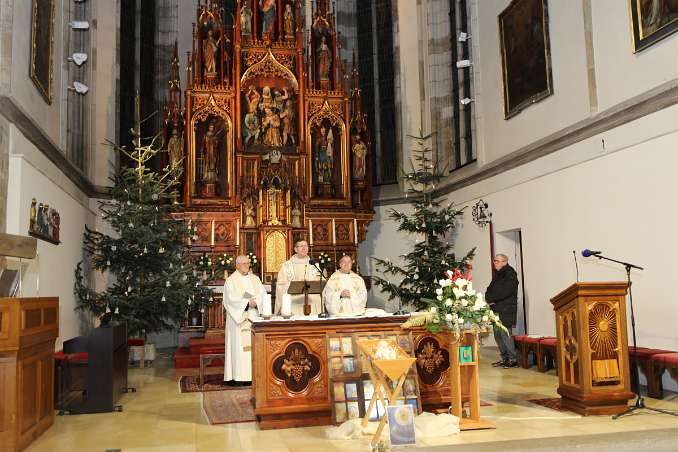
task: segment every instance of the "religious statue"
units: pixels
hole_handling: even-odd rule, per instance
[[[294,39],[294,14],[292,10],[292,5],[288,3],[285,7],[285,11],[283,16],[284,26],[284,35],[286,39]]]
[[[218,44],[222,38],[219,38],[219,40],[215,40],[213,36],[213,30],[210,28],[207,32],[207,36],[203,43],[204,76],[207,77],[216,75],[216,55],[218,48]]]
[[[293,209],[291,211],[291,226],[294,228],[302,228],[303,226],[301,218],[302,214],[302,213],[299,207],[299,203],[295,202]]]
[[[255,210],[253,204],[252,198],[251,197],[246,200],[244,207],[244,228],[256,227],[256,215]]]
[[[253,13],[250,7],[248,1],[240,8],[240,28],[242,36],[251,36],[252,32],[252,21]]]
[[[172,130],[172,135],[168,143],[167,148],[169,154],[170,166],[172,169],[176,168],[180,166],[183,159],[184,147],[184,141],[183,136],[179,135],[178,127],[174,126]]]
[[[334,140],[331,128],[329,129],[323,125],[321,127],[319,136],[317,137],[316,146],[317,181],[320,183],[331,183],[331,179],[334,162],[333,161],[333,142]]]
[[[330,50],[326,42],[325,36],[321,36],[321,43],[318,52],[318,68],[319,80],[324,81],[328,81],[329,77],[331,62],[331,55]]]
[[[50,213],[49,205],[44,203],[43,208],[43,216],[42,214],[43,222],[42,229],[41,231],[44,235],[51,236]]]
[[[52,211],[52,220],[53,228],[52,237],[55,241],[59,242],[60,238],[60,214],[56,211]]]
[[[274,104],[276,108],[277,108],[279,112],[282,111],[283,107],[284,107],[285,101],[289,99],[289,94],[287,88],[283,88],[283,90],[276,89],[274,92]]]
[[[262,126],[264,129],[263,143],[268,146],[281,147],[282,143],[280,131],[281,121],[279,115],[275,112],[273,108],[267,107],[265,110],[265,115],[262,121]]]
[[[256,112],[248,112],[245,117],[244,121],[243,136],[244,144],[247,146],[255,143],[259,139],[260,127],[260,122]]]
[[[34,232],[41,233],[44,231],[44,210],[43,203],[39,203],[37,210],[36,221],[36,227],[34,231]]]
[[[285,147],[288,143],[288,139],[293,145],[296,144],[294,135],[295,133],[294,129],[295,125],[295,115],[294,106],[292,100],[288,99],[285,104],[284,111],[279,115],[282,121],[283,126],[282,139],[282,143]]]
[[[365,177],[365,159],[367,151],[365,143],[363,142],[358,134],[354,134],[352,137],[352,146],[353,162],[352,169],[353,179],[359,180],[363,180]]]
[[[246,97],[248,104],[248,111],[251,113],[256,113],[258,105],[261,100],[261,96],[257,90],[251,85],[250,85],[247,92]]]
[[[30,220],[29,231],[35,231],[36,229],[37,215],[36,198],[32,198],[32,200],[30,210]]]
[[[218,134],[222,131],[215,132],[215,125],[213,121],[208,125],[208,129],[203,138],[201,147],[202,161],[202,181],[211,184],[216,183],[218,175],[217,166],[218,154]]]
[[[267,108],[271,108],[275,107],[275,102],[273,97],[271,93],[271,88],[268,86],[264,86],[262,90],[262,94],[261,99],[259,105],[259,109],[263,111]]]
[[[274,36],[274,32],[276,19],[277,15],[276,6],[276,0],[259,0],[260,9],[262,13],[262,40],[267,36],[271,40]]]

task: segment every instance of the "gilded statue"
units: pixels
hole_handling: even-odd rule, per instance
[[[279,116],[273,108],[267,107],[265,110],[265,115],[262,121],[262,125],[264,132],[263,143],[269,146],[278,147],[282,146],[281,133],[280,134],[281,120]]]
[[[320,183],[331,183],[332,172],[334,164],[333,157],[333,149],[334,139],[332,130],[323,125],[320,129],[320,133],[316,141],[316,155],[317,177],[317,181]]]
[[[252,32],[252,21],[253,13],[247,1],[241,8],[240,11],[240,28],[242,36],[251,36]]]
[[[331,64],[331,55],[330,50],[326,42],[325,36],[321,36],[321,43],[318,52],[318,72],[320,81],[325,81],[329,80],[329,76]]]
[[[353,162],[352,169],[353,179],[359,180],[363,180],[365,177],[365,159],[367,151],[365,143],[363,142],[358,134],[352,135],[352,146]]]
[[[218,50],[218,45],[221,39],[215,40],[213,36],[213,30],[209,29],[207,32],[207,36],[203,42],[203,50],[204,72],[204,77],[210,76],[214,76],[216,73],[216,54]]]
[[[294,14],[292,10],[292,5],[288,3],[285,7],[285,11],[283,16],[284,26],[284,35],[286,39],[294,39]]]
[[[274,36],[274,32],[276,19],[277,15],[276,6],[276,0],[259,0],[260,9],[262,14],[262,39],[267,37],[271,40]]]
[[[291,226],[294,228],[302,228],[303,226],[301,218],[302,214],[300,207],[298,202],[295,202],[293,209],[291,211]]]
[[[180,166],[182,162],[183,158],[184,148],[184,141],[183,136],[179,135],[178,127],[174,126],[172,130],[172,134],[167,146],[168,154],[169,152],[170,167],[174,169]]]
[[[37,217],[37,209],[36,202],[37,204],[36,198],[32,198],[30,210],[30,220],[29,231],[36,231]]]
[[[244,228],[256,227],[256,215],[252,200],[252,198],[248,198],[244,205]]]
[[[222,130],[216,131],[214,122],[211,122],[203,138],[201,147],[202,161],[202,181],[206,183],[216,183],[218,175],[217,165],[218,157],[218,135]]]
[[[294,131],[295,123],[295,115],[294,106],[292,100],[287,100],[284,109],[280,115],[282,122],[282,126],[283,130],[282,135],[282,144],[287,145],[289,141],[293,144],[296,144],[295,139],[295,129]]]

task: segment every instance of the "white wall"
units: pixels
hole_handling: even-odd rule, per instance
[[[13,125],[10,128],[10,145],[11,149],[7,214],[7,232],[11,234],[26,235],[29,227],[31,198],[35,197],[38,202],[46,203],[59,211],[61,219],[60,237],[61,245],[55,245],[38,239],[38,249],[39,257],[30,264],[28,271],[24,276],[23,295],[27,297],[36,296],[58,296],[60,302],[59,337],[55,348],[60,348],[63,341],[80,334],[80,314],[73,310],[76,306],[73,290],[75,265],[82,259],[82,236],[85,224],[92,224],[95,214],[88,208],[89,200]]]

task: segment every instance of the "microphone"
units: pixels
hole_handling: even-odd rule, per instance
[[[572,250],[574,260],[576,271],[576,281],[579,282],[579,275],[578,264],[575,250]]]
[[[596,255],[602,254],[602,251],[595,251],[588,249],[584,249],[581,253],[583,257],[598,256]]]

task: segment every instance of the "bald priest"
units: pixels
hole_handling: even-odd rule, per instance
[[[367,297],[367,293],[365,283],[362,277],[351,271],[353,261],[350,255],[344,255],[339,261],[339,269],[329,279],[322,293],[325,306],[330,315],[336,316],[347,315],[361,315],[365,312]]]
[[[266,292],[259,277],[251,272],[249,258],[243,255],[236,257],[236,271],[228,277],[224,285],[223,304],[226,310],[225,358],[224,381],[234,381],[236,385],[249,383],[252,379],[251,362],[251,319],[258,317],[258,308],[264,301]]]

